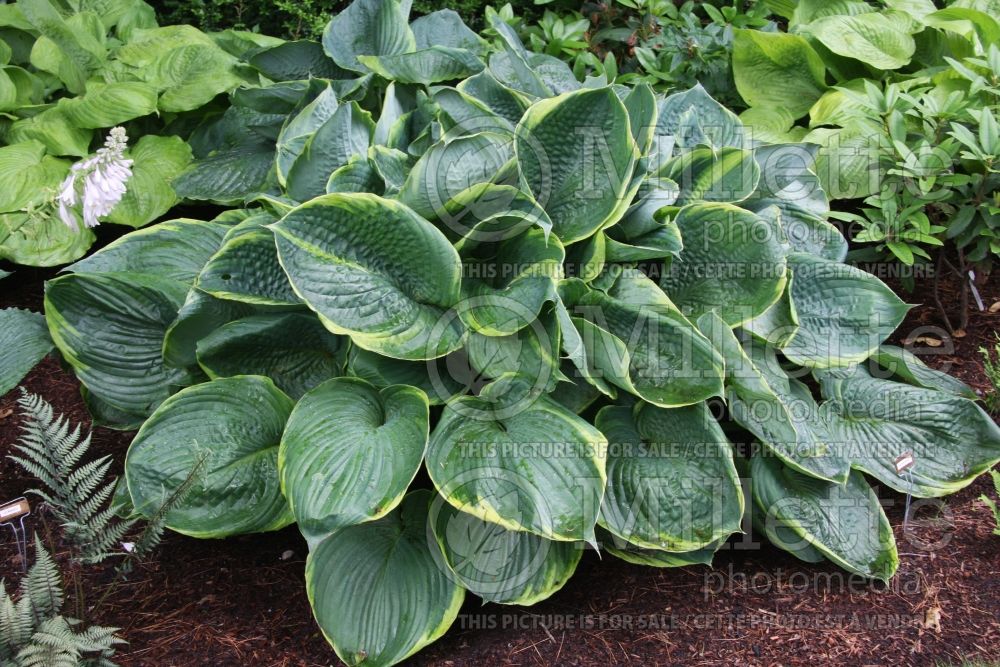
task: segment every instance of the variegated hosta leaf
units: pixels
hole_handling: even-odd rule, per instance
[[[790,295],[791,291],[791,286],[794,276],[788,271],[785,289],[779,299],[762,314],[743,324],[742,328],[756,337],[778,348],[787,346],[799,329],[799,319]]]
[[[340,67],[357,72],[369,71],[357,58],[362,55],[384,56],[409,52],[416,48],[416,40],[408,23],[409,3],[398,0],[356,0],[332,19],[325,29],[322,40],[325,51]]]
[[[312,543],[345,527],[381,518],[398,505],[421,465],[428,438],[429,418],[427,397],[421,390],[403,384],[379,389],[358,378],[334,378],[309,391],[294,408],[281,442],[278,465],[282,488],[302,533]]]
[[[347,339],[330,333],[312,313],[257,314],[225,324],[197,342],[197,358],[199,364],[209,377],[214,378],[242,375],[260,375],[270,378],[284,392],[295,399],[327,380],[342,374],[346,353]]]
[[[347,164],[352,157],[367,155],[375,125],[369,114],[353,102],[341,106],[308,138],[300,154],[291,165],[286,178],[287,196],[296,201],[305,201],[325,193],[330,175],[337,169]]]
[[[585,548],[582,542],[552,541],[529,532],[510,530],[457,509],[437,495],[431,505],[430,526],[444,556],[440,566],[448,569],[461,586],[481,597],[483,601],[528,606],[543,600],[562,588],[574,572]]]
[[[284,184],[294,163],[303,152],[309,140],[336,112],[340,108],[335,89],[328,83],[318,90],[311,88],[307,95],[312,95],[311,99],[286,120],[277,137],[275,163],[277,176],[280,183]],[[318,82],[313,85],[318,86],[322,82]]]
[[[45,311],[49,328],[56,346],[82,382],[95,396],[122,411],[144,415],[149,414],[178,387],[189,383],[192,379],[187,371],[164,367],[162,349],[165,332],[174,320],[189,290],[185,284],[165,278],[133,273],[81,274],[64,275],[46,284]]]
[[[544,230],[532,228],[519,235],[494,244],[469,242],[463,245],[460,251],[465,269],[462,284],[462,300],[456,308],[463,322],[472,330],[485,336],[506,336],[514,333],[535,321],[544,303],[555,297],[555,280],[561,273],[565,252],[557,237],[546,237]]]
[[[479,397],[460,397],[447,405],[431,437],[427,453],[427,469],[438,490],[447,501],[460,510],[512,530],[527,531],[548,539],[563,541],[592,541],[605,481],[606,438],[586,421],[544,396],[510,405],[500,400],[507,399],[505,383],[498,382],[487,387]]]
[[[704,403],[680,408],[666,409],[639,402],[635,407],[606,406],[598,414],[594,425],[608,437],[607,483],[601,516],[601,524],[615,535],[638,547],[676,552],[690,552],[705,548],[739,530],[743,512],[743,496],[728,440]]]
[[[881,345],[872,355],[869,359],[888,372],[889,376],[919,387],[938,390],[950,393],[975,401],[979,398],[978,394],[970,387],[960,380],[945,373],[929,367],[922,362],[917,356],[902,348],[889,345]],[[873,367],[869,369],[875,377],[888,377],[881,373],[877,373]]]
[[[657,174],[661,177],[670,179],[679,186],[678,205],[700,202],[714,202],[737,203],[749,198],[757,187],[761,173],[752,151],[738,148],[724,147],[719,149],[707,148],[697,148],[683,153],[668,161]]]
[[[42,314],[16,308],[0,309],[0,348],[4,351],[0,361],[0,396],[4,395],[16,386],[30,370],[52,350],[53,345],[46,326],[45,318]]]
[[[722,393],[723,360],[711,344],[652,281],[638,273],[625,271],[607,294],[594,289],[583,296],[574,311],[597,326],[580,332],[585,335],[583,342],[594,369],[604,374],[607,380],[653,404],[668,407],[691,405]],[[626,383],[621,376],[622,367],[629,369]],[[618,340],[610,341],[602,331]],[[621,359],[621,353],[627,350],[627,358]]]
[[[688,552],[670,552],[657,549],[646,549],[630,543],[600,527],[597,532],[601,550],[629,563],[651,567],[665,568],[672,567],[685,567],[695,565],[711,565],[715,553],[721,544],[714,544],[704,548]]]
[[[396,664],[442,636],[457,616],[464,599],[464,591],[440,565],[439,547],[428,534],[428,509],[432,494],[421,489],[407,495],[399,507],[382,519],[345,528],[326,538],[310,551],[305,572],[306,588],[316,621],[342,661],[347,664],[380,667]]]
[[[125,465],[129,491],[137,511],[150,516],[183,486],[189,487],[166,514],[166,526],[173,530],[196,537],[213,538],[279,529],[295,521],[278,484],[277,458],[280,440],[294,403],[267,378],[256,376],[238,376],[192,386],[168,398],[145,423],[130,446]]]
[[[852,472],[845,484],[835,484],[800,474],[784,466],[776,457],[758,453],[751,458],[752,487],[754,499],[767,521],[776,521],[788,531],[783,533],[786,537],[797,536],[800,542],[810,545],[840,567],[864,576],[887,581],[897,570],[899,559],[891,527],[877,496],[859,472]],[[793,552],[799,545],[791,544]]]
[[[243,302],[251,305],[264,306],[291,307],[300,306],[302,302],[293,289],[279,261],[273,232],[265,226],[275,220],[267,214],[257,214],[231,228],[227,233],[223,244],[204,266],[197,280],[197,288],[217,298]]]
[[[383,356],[356,346],[351,346],[347,360],[346,375],[362,379],[380,389],[393,385],[409,385],[420,389],[426,394],[431,405],[443,405],[452,398],[466,392],[475,380],[471,373],[460,352],[445,357],[427,361],[406,361]]]
[[[466,49],[437,45],[432,45],[427,48],[411,52],[378,56],[358,55],[358,62],[385,79],[399,83],[427,85],[464,78],[481,72],[486,64],[474,53]]]
[[[854,468],[866,472],[892,488],[921,497],[940,496],[959,491],[1000,460],[1000,427],[973,401],[951,393],[872,377],[862,367],[843,371],[827,371],[819,374],[823,396],[825,438],[846,450]],[[909,450],[914,455],[915,465],[902,477],[895,472],[894,459]]]
[[[633,173],[638,151],[629,129],[628,112],[610,88],[581,90],[538,102],[528,109],[516,129],[515,150],[521,175],[536,200],[541,204],[552,220],[554,232],[566,245],[587,238],[602,228],[617,222],[629,204]]]
[[[194,287],[190,290],[175,319],[166,330],[162,347],[162,354],[165,367],[194,369],[198,367],[196,352],[198,342],[226,323],[254,314],[254,307],[248,304],[236,301],[219,299]]]
[[[447,228],[455,229],[450,223],[449,212],[454,210],[449,203],[477,184],[492,183],[498,174],[513,156],[510,138],[490,132],[482,132],[448,141],[443,141],[433,144],[417,161],[407,175],[397,198],[419,214],[429,219],[442,218]]]
[[[391,357],[414,360],[434,359],[460,348],[463,334],[458,318],[446,311],[459,300],[461,265],[458,254],[441,233],[405,205],[369,194],[328,194],[296,208],[271,228],[275,233],[280,261],[296,293],[317,313],[332,332],[349,335],[358,346]]]
[[[125,235],[85,258],[67,267],[67,271],[90,274],[123,272],[142,273],[192,284],[210,257],[218,250],[230,227],[218,223],[184,219],[178,219],[165,222]]]
[[[883,283],[875,277],[855,267],[800,253],[793,253],[788,256],[788,265],[792,273],[791,300],[799,319],[799,329],[782,351],[791,361],[804,366],[821,368],[846,366],[863,361],[901,324],[909,308]]]
[[[694,319],[714,309],[730,326],[738,326],[764,314],[780,297],[786,285],[786,264],[780,229],[776,223],[738,207],[727,204],[701,203],[682,207],[674,220],[683,240],[683,249],[671,263],[659,283],[664,291],[683,312]]]
[[[506,374],[515,374],[526,380],[535,391],[546,393],[551,391],[559,381],[564,379],[560,371],[560,360],[558,352],[560,348],[559,328],[555,326],[553,314],[546,312],[538,319],[513,334],[502,336],[487,336],[474,332],[470,332],[464,351],[472,368],[483,378],[496,379]]]
[[[670,158],[672,152],[689,151],[699,146],[705,146],[716,149],[725,147],[747,148],[750,142],[738,117],[711,97],[699,83],[694,88],[673,94],[660,101],[655,132],[659,146],[658,157],[662,160]]]
[[[728,325],[714,313],[709,313],[698,319],[698,326],[724,356],[728,407],[733,419],[750,432],[766,447],[769,456],[775,456],[788,466],[804,474],[843,484],[849,474],[849,462],[839,443],[827,442],[820,421],[820,409],[807,388],[797,379],[788,377],[778,364],[773,350],[746,340],[742,346]]]

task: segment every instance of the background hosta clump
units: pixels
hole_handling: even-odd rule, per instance
[[[195,477],[165,523],[183,534],[214,538],[298,524],[310,547],[305,583],[316,618],[338,655],[348,664],[393,665],[440,636],[454,620],[466,591],[498,603],[531,604],[564,585],[587,547],[659,568],[706,562],[749,515],[772,541],[807,561],[826,559],[869,578],[889,579],[899,563],[893,535],[869,479],[921,498],[955,492],[1000,459],[1000,431],[962,385],[885,342],[909,308],[876,278],[844,263],[847,242],[827,220],[828,204],[805,143],[755,143],[752,131],[698,86],[664,97],[645,85],[623,87],[596,76],[581,83],[560,59],[528,51],[507,24],[493,20],[501,48],[491,47],[446,9],[408,22],[406,2],[359,0],[329,24],[322,42],[290,42],[257,51],[248,60],[264,84],[232,92],[227,110],[199,125],[197,159],[173,184],[183,197],[239,206],[209,221],[173,220],[125,236],[46,284],[46,318],[56,347],[79,376],[96,419],[122,428],[141,426],[126,461],[127,490],[137,511],[146,512]],[[910,449],[919,463],[910,477],[897,477],[892,459]],[[746,498],[739,477],[752,479]]]

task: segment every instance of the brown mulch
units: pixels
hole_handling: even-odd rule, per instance
[[[808,565],[766,544],[735,540],[719,553],[713,566],[661,570],[636,566],[588,552],[567,587],[531,609],[483,604],[471,594],[450,632],[410,660],[412,664],[459,666],[502,665],[873,665],[935,665],[969,658],[996,659],[1000,654],[1000,537],[991,536],[992,515],[976,498],[990,489],[987,478],[956,494],[918,509],[905,535],[902,526],[903,496],[881,489],[902,557],[899,572],[889,586],[867,583],[827,563]],[[89,597],[82,603],[91,621],[120,627],[129,644],[117,658],[125,666],[201,665],[306,666],[340,664],[312,621],[302,579],[306,546],[293,527],[277,533],[221,540],[199,540],[168,534],[156,557],[118,585],[98,609],[89,609],[112,574],[107,567],[75,571]],[[974,312],[963,337],[945,340],[945,345],[930,349],[929,364],[945,367],[978,390],[988,390],[977,348],[993,339],[1000,313]],[[39,394],[76,422],[89,423],[74,377],[49,357],[22,383],[27,390]],[[40,282],[52,272],[24,271],[0,283],[0,307],[15,305],[40,310]],[[935,309],[920,305],[912,311],[898,338],[944,338]],[[19,425],[14,392],[0,399],[0,455],[17,439]],[[132,435],[100,428],[94,431],[92,453],[114,455],[119,466]],[[15,465],[0,458],[0,499],[19,495],[32,484]],[[0,572],[15,580],[19,569],[11,542],[0,543]],[[993,278],[980,288],[987,306],[1000,300],[1000,284]],[[944,303],[957,304],[955,285],[944,283]],[[44,517],[36,517],[35,528],[53,544]]]

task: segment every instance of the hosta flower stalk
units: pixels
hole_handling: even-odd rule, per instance
[[[122,199],[126,192],[126,183],[132,175],[132,160],[124,157],[128,139],[124,127],[115,127],[109,132],[104,146],[93,155],[72,165],[70,172],[62,184],[57,198],[59,218],[71,229],[78,229],[77,211],[81,213],[85,227],[94,228],[100,224],[100,218],[109,214]]]

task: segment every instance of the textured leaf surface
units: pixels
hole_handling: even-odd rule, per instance
[[[793,118],[798,118],[806,114],[811,106],[822,94],[825,88],[825,67],[821,58],[803,37],[779,32],[769,33],[756,30],[736,29],[734,33],[733,68],[736,87],[742,97],[750,106],[783,109],[792,114]]]
[[[265,377],[241,376],[201,384],[190,387],[167,399],[145,423],[130,446],[125,465],[128,487],[137,511],[150,515],[188,479],[193,480],[190,489],[167,514],[166,525],[173,530],[196,537],[211,538],[281,529],[294,520],[279,487],[277,468],[278,445],[294,403]]]
[[[0,349],[4,350],[0,362],[0,396],[4,395],[16,386],[30,370],[48,354],[53,345],[43,315],[16,308],[0,309]]]

